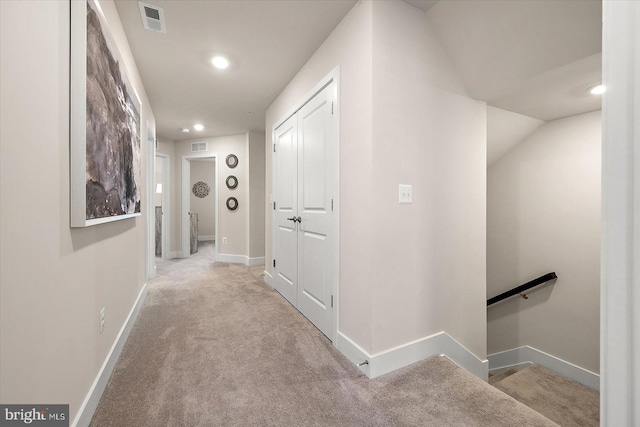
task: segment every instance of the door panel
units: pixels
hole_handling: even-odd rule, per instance
[[[297,223],[289,219],[297,216],[297,199],[298,195],[297,182],[297,117],[294,115],[276,130],[274,137],[274,142],[276,149],[274,156],[274,165],[275,183],[274,194],[276,202],[275,219],[275,232],[274,239],[276,259],[276,265],[274,269],[274,286],[292,305],[297,306]]]
[[[310,111],[304,111],[305,115],[300,117],[299,120],[301,122],[300,131],[302,135],[300,148],[301,164],[305,166],[299,171],[303,174],[301,181],[302,185],[302,207],[308,210],[319,209],[323,209],[326,201],[326,185],[325,178],[328,165],[324,139],[325,135],[325,115],[323,110],[327,107],[327,101],[323,100]]]
[[[327,336],[331,336],[332,326],[332,316],[331,297],[333,289],[332,279],[333,247],[331,197],[329,190],[333,187],[334,166],[332,161],[334,157],[332,151],[337,144],[337,129],[335,117],[332,116],[332,105],[335,83],[332,83],[305,105],[298,113],[298,212],[302,220],[299,224],[298,241],[298,309]]]
[[[310,297],[312,301],[322,306],[321,308],[326,308],[327,302],[325,287],[327,279],[325,270],[322,263],[314,261],[325,256],[325,249],[327,236],[308,232],[304,232],[303,240],[305,244],[301,262],[305,267],[305,282],[302,288],[305,296]]]
[[[274,256],[276,263],[274,270],[274,287],[321,331],[331,339],[333,328],[333,312],[332,301],[334,269],[334,240],[332,199],[337,188],[334,179],[337,172],[336,151],[338,147],[338,127],[333,108],[336,101],[336,83],[332,82],[307,103],[295,114],[274,131],[274,195],[276,203],[274,231]]]

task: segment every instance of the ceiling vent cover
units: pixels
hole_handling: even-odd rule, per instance
[[[195,142],[191,144],[191,151],[194,152],[198,152],[207,151],[207,143],[205,142]]]
[[[164,16],[164,12],[162,8],[157,6],[142,2],[138,2],[143,22],[144,27],[145,29],[157,32],[166,33],[166,29]]]

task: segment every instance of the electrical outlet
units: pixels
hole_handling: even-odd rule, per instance
[[[100,334],[102,334],[104,330],[106,321],[105,312],[105,307],[104,307],[100,310],[99,314],[100,328]]]
[[[227,243],[227,237],[223,237],[222,239],[222,243],[225,244]]]
[[[412,203],[412,185],[403,184],[399,184],[399,203],[404,204],[408,204]]]

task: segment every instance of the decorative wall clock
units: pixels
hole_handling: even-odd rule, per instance
[[[226,186],[230,189],[235,189],[237,186],[238,185],[238,181],[236,177],[232,175],[231,175],[227,177],[226,182]]]
[[[238,164],[238,160],[237,156],[233,154],[229,154],[226,158],[226,163],[229,168],[235,168]]]
[[[205,183],[201,181],[199,181],[193,185],[192,191],[195,196],[200,198],[204,198],[208,195],[210,191],[210,187]]]
[[[238,207],[238,203],[237,199],[233,197],[229,197],[226,201],[226,205],[229,210],[233,211],[237,209]]]

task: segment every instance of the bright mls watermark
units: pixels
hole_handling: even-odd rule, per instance
[[[69,427],[69,405],[35,405],[31,404],[19,405],[15,404],[9,405],[0,405],[0,427],[8,426],[23,426],[27,425],[31,426],[54,427]]]

